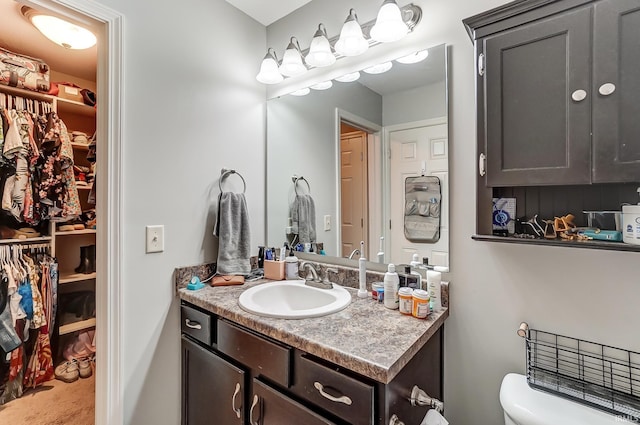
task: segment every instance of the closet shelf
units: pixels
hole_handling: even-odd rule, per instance
[[[58,97],[51,97],[50,95],[50,99],[56,99],[57,109],[58,113],[69,113],[91,117],[96,117],[96,109],[93,107],[80,102],[75,101],[62,98]]]
[[[87,274],[81,273],[68,273],[70,274],[61,273],[59,280],[59,284],[63,284],[95,279],[97,275],[95,272]]]
[[[52,102],[53,96],[49,95],[45,93],[28,90],[10,86],[2,85],[0,88],[0,92],[3,93],[24,98],[37,100],[49,102]]]
[[[63,231],[56,231],[55,233],[56,237],[63,236],[71,235],[92,234],[96,234],[96,229],[82,229],[84,230]]]
[[[85,150],[87,151],[89,150],[89,146],[88,144],[78,143],[73,143],[72,141],[71,146],[75,149],[81,150]]]
[[[30,244],[46,242],[49,242],[53,239],[49,236],[42,236],[44,237],[39,237],[23,239],[0,239],[0,244]]]
[[[96,318],[91,318],[89,319],[62,325],[59,328],[59,335],[63,335],[68,334],[86,329],[96,327]]]
[[[91,188],[91,186],[89,185],[76,185],[77,190],[90,190]]]

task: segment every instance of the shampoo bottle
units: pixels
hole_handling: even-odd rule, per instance
[[[395,264],[388,264],[388,270],[384,276],[384,283],[383,281],[385,297],[384,298],[384,306],[390,309],[399,309],[399,297],[398,293],[399,289],[399,278],[395,270]]]

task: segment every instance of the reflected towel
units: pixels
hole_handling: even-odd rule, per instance
[[[218,212],[216,223],[214,229],[214,235],[219,238],[217,269],[217,274],[236,275],[245,275],[250,273],[250,246],[251,242],[249,220],[245,196],[241,193],[224,192],[219,195]]]
[[[290,208],[290,215],[292,219],[292,233],[297,234],[299,243],[308,243],[316,241],[316,223],[315,204],[310,194],[303,194],[301,195],[297,195],[293,203]]]

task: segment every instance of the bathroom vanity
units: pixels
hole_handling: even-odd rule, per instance
[[[322,317],[292,320],[263,317],[246,312],[239,307],[238,298],[243,291],[255,285],[270,283],[263,281],[230,287],[206,287],[195,292],[180,288],[182,335],[182,425],[217,424],[250,424],[254,425],[319,424],[419,424],[429,408],[411,402],[412,392],[415,400],[419,389],[438,401],[443,399],[443,324],[448,315],[447,307],[423,320],[400,314],[397,310],[389,310],[370,298],[358,299],[355,289],[347,288],[352,294],[352,302],[345,310]],[[448,306],[448,298],[443,297],[443,302]]]

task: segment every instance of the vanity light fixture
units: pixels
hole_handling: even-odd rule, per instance
[[[356,71],[356,72],[346,74],[340,77],[334,79],[337,81],[346,83],[348,82],[352,82],[358,80],[360,77],[360,72]]]
[[[333,52],[327,36],[326,29],[322,23],[318,25],[318,29],[314,35],[309,50],[309,52],[305,58],[307,65],[314,67],[323,67],[332,65],[336,62],[336,58]]]
[[[279,68],[280,73],[285,76],[291,77],[300,75],[306,72],[307,69],[302,60],[302,54],[297,40],[295,37],[291,37],[290,42],[284,54],[282,62]]]
[[[335,45],[335,49],[338,54],[345,56],[357,56],[363,54],[369,47],[369,42],[365,39],[354,9],[350,9],[349,13],[342,28],[339,38]]]
[[[368,68],[363,69],[363,71],[369,74],[380,74],[389,71],[392,67],[392,62],[388,61],[390,62],[386,62],[375,65]]]
[[[54,16],[48,15],[37,11],[27,6],[22,6],[21,11],[22,15],[30,21],[45,37],[64,48],[76,50],[87,49],[94,46],[97,41],[96,36],[90,31],[84,28]]]
[[[304,96],[309,94],[310,93],[310,89],[308,88],[303,88],[290,93],[291,95],[296,96]]]
[[[403,64],[414,64],[420,62],[424,60],[428,57],[429,53],[427,49],[419,51],[418,51],[400,58],[396,59],[396,62]]]
[[[264,84],[275,84],[283,81],[284,79],[283,75],[280,73],[276,54],[274,48],[269,48],[268,51],[263,60],[260,69],[260,71],[256,77],[258,81]]]
[[[384,0],[384,2],[378,13],[375,25],[371,29],[370,34],[372,39],[382,43],[393,42],[401,39],[407,35],[409,28],[402,18],[400,9],[395,0]]]
[[[332,87],[333,85],[332,81],[330,80],[322,82],[310,86],[311,89],[318,90],[326,90]]]

